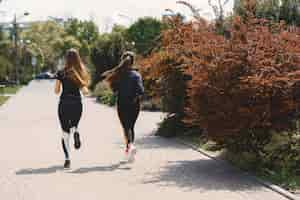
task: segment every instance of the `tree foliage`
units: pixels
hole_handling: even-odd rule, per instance
[[[32,44],[34,44],[40,48],[43,53],[43,54],[45,61],[45,68],[54,70],[55,67],[58,59],[63,53],[64,42],[63,38],[65,33],[63,27],[60,25],[52,21],[48,21],[46,22],[38,22],[31,25],[28,29],[24,31],[22,36],[25,40],[29,40]]]
[[[56,70],[56,66],[59,58],[63,57],[68,49],[73,48],[80,50],[84,47],[85,43],[80,41],[80,39],[73,35],[70,30],[64,27],[64,26],[53,21],[48,21],[44,22],[39,22],[32,24],[29,28],[24,31],[22,36],[26,42],[27,39],[31,43],[27,45],[28,49],[36,54],[43,54],[44,64],[44,68],[47,69]]]
[[[10,61],[6,56],[0,55],[0,81],[6,80],[7,76],[9,76],[11,72],[12,68],[13,70],[13,65]]]
[[[278,22],[282,20],[291,25],[295,25],[299,26],[300,24],[300,1],[298,0],[264,0],[262,1],[256,1],[256,17],[260,18],[264,18]],[[246,12],[245,5],[244,7],[245,0],[235,0],[234,8],[235,14],[242,16],[244,16]]]
[[[126,29],[120,26],[116,26],[111,33],[106,33],[99,36],[97,40],[92,47],[91,54],[91,59],[95,67],[95,72],[94,76],[93,85],[95,85],[101,78],[101,74],[106,71],[111,69],[116,66],[117,66],[120,61],[121,56],[125,50],[129,50],[133,47],[132,46],[129,42],[126,41],[125,34]]]
[[[64,27],[65,31],[69,38],[71,36],[75,38],[81,44],[79,49],[81,56],[86,58],[90,56],[91,50],[90,49],[92,45],[96,42],[99,34],[99,31],[97,25],[92,21],[81,21],[75,18],[70,18],[65,22]]]
[[[9,40],[2,27],[0,27],[0,81],[6,80],[7,78],[12,77],[14,69],[13,66],[12,57],[12,53],[13,53],[11,44]]]
[[[140,18],[139,20],[129,27],[126,34],[127,40],[130,42],[134,42],[137,53],[142,55],[146,55],[156,46],[159,41],[160,34],[163,28],[163,24],[158,20],[150,17],[145,17],[147,18]]]
[[[185,65],[182,60],[183,56],[182,52],[185,51],[181,46],[172,46],[172,40],[178,40],[185,37],[184,32],[180,32],[176,27],[170,29],[163,32],[162,39],[162,50],[158,52],[153,52],[152,55],[144,59],[139,60],[139,66],[141,66],[141,71],[143,75],[146,90],[148,94],[147,95],[155,99],[160,100],[162,104],[163,110],[171,115],[177,115],[177,117],[182,118],[184,114],[184,110],[186,97],[186,84],[187,76],[183,72],[184,67]],[[176,16],[173,22],[173,26],[175,24],[184,26],[182,20],[181,16]],[[174,49],[174,54],[169,54],[169,49]]]
[[[300,24],[300,1],[298,0],[283,0],[280,9],[280,16],[279,14],[280,19],[285,21],[289,24],[295,25],[299,26]]]

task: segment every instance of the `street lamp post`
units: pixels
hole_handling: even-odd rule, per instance
[[[19,71],[18,64],[19,66],[18,57],[18,44],[17,39],[18,41],[17,25],[17,18],[15,13],[13,23],[13,35],[14,45],[15,61],[15,78],[16,84],[19,84],[19,73],[18,69]]]
[[[15,70],[16,76],[16,84],[19,84],[20,80],[19,82],[19,62],[18,45],[18,41],[19,37],[18,32],[18,25],[17,21],[18,19],[16,13],[14,16],[13,24],[12,22],[13,28],[13,36],[14,42],[15,58],[15,64],[16,72]],[[29,14],[30,13],[26,12],[20,17],[28,16]]]

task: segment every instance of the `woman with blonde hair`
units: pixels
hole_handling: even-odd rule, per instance
[[[74,138],[74,143],[75,149],[79,149],[81,145],[79,132],[78,131],[78,125],[81,118],[82,112],[81,92],[85,95],[89,95],[88,86],[90,78],[89,74],[79,55],[78,51],[74,49],[71,49],[67,51],[65,58],[65,65],[64,69],[58,71],[56,75],[55,91],[56,95],[61,93],[60,98],[58,109],[58,114],[61,127],[63,131],[62,140],[62,147],[64,152],[65,158],[64,168],[66,169],[70,168],[71,163],[70,158],[70,138],[72,134]]]
[[[136,153],[136,149],[134,145],[135,136],[135,132],[134,127],[140,111],[140,96],[144,94],[144,89],[141,75],[133,68],[134,64],[135,56],[133,52],[125,52],[122,57],[119,66],[112,70],[104,74],[106,82],[108,82],[113,91],[117,94],[117,105],[118,115],[122,126],[124,131],[125,145],[126,145],[125,152],[125,159],[129,161],[133,161]]]

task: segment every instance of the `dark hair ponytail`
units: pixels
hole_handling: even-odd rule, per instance
[[[123,59],[122,58],[123,62],[123,64],[121,61],[120,65],[121,64],[123,65],[119,67],[123,68],[127,68],[127,69],[131,67],[134,63],[134,58],[132,56],[128,55]]]
[[[115,68],[109,71],[104,73],[103,76],[105,77],[105,81],[108,82],[109,86],[113,89],[112,90],[116,91],[119,85],[119,83],[123,73],[132,67],[134,63],[135,59],[134,53],[132,52],[126,52],[122,55],[120,64]]]

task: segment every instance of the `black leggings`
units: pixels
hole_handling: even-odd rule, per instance
[[[118,111],[118,115],[122,126],[124,130],[125,134],[129,144],[131,144],[134,142],[135,138],[135,133],[134,129],[140,110],[140,104],[138,100],[137,102],[133,102],[129,103],[118,102],[118,108],[117,106]]]
[[[68,160],[70,159],[70,143],[69,145],[70,140],[70,136],[71,128],[75,128],[77,129],[82,113],[82,104],[80,100],[74,100],[70,99],[72,100],[61,100],[59,104],[58,113],[61,126],[64,132],[63,135],[61,142],[62,140],[62,145],[65,156],[65,159]]]
[[[70,133],[70,128],[75,127],[77,128],[82,114],[82,104],[80,100],[61,100],[59,104],[58,113],[61,126],[64,132]]]

